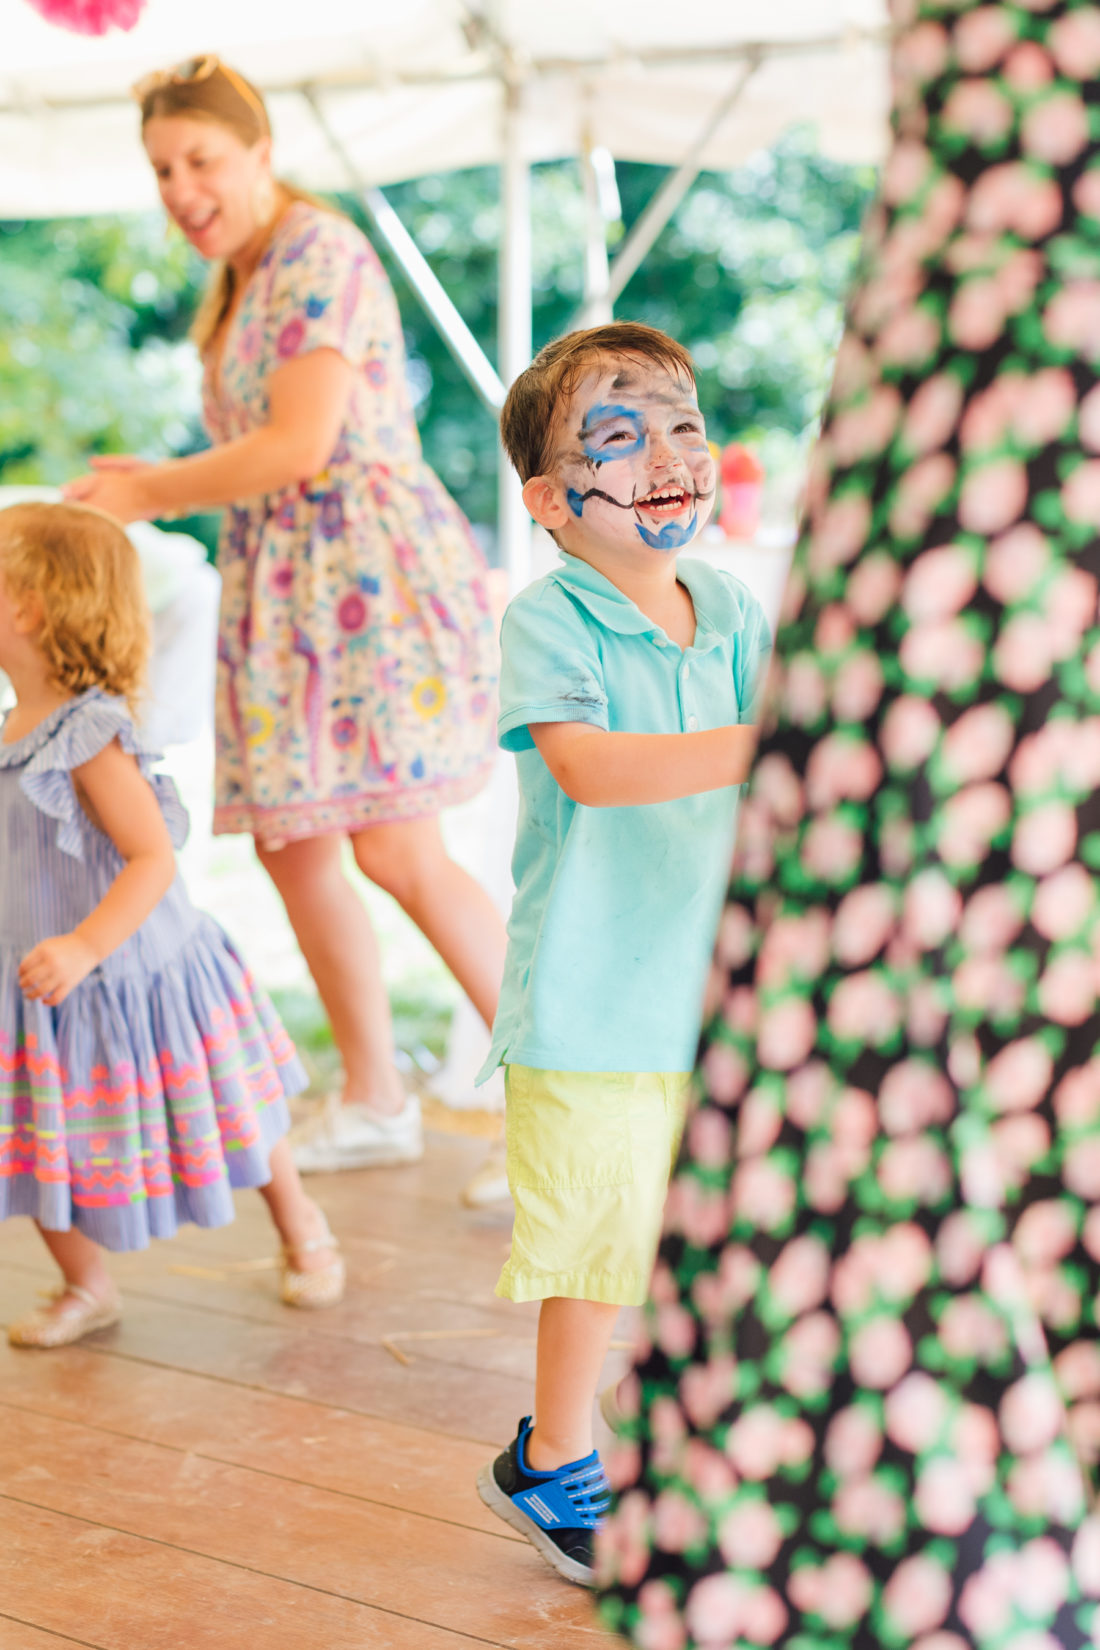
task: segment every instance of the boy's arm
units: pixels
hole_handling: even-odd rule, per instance
[[[757,739],[757,728],[752,725],[733,725],[710,730],[664,734],[610,732],[579,722],[530,723],[530,735],[556,782],[575,803],[590,807],[617,807],[662,802],[739,784],[748,778]]]

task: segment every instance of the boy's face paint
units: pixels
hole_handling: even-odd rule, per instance
[[[619,548],[642,545],[669,554],[690,542],[707,519],[715,488],[715,471],[693,385],[651,362],[626,359],[586,375],[569,403],[554,467],[570,508],[591,537]]]

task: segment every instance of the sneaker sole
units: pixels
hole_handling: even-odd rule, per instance
[[[493,1475],[492,1463],[487,1463],[477,1473],[477,1486],[479,1495],[485,1505],[499,1517],[527,1539],[558,1574],[571,1583],[591,1589],[595,1586],[594,1570],[565,1555],[536,1523],[526,1514],[500,1489]]]
[[[422,1142],[416,1147],[399,1146],[366,1148],[360,1151],[346,1150],[326,1156],[314,1155],[304,1146],[300,1154],[292,1149],[292,1155],[299,1174],[332,1173],[363,1168],[393,1166],[421,1161],[424,1155],[424,1146]]]

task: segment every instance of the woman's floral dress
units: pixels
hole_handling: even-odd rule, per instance
[[[307,483],[240,502],[228,510],[217,558],[223,582],[217,691],[216,832],[248,831],[271,843],[428,815],[472,795],[487,778],[493,756],[496,647],[483,559],[462,514],[423,459],[406,387],[403,339],[394,297],[373,248],[347,219],[300,201],[282,218],[230,324],[219,363],[208,362],[204,385],[204,421],[214,443],[242,436],[268,420],[267,378],[283,364],[311,350],[336,349],[357,371],[347,416],[327,468]]]
[[[602,1540],[603,1616],[640,1650],[727,1650],[733,1646],[1042,1650],[1094,1642],[1100,1530],[1087,1514],[1100,1444],[1100,800],[1100,383],[1100,7],[1066,0],[894,0],[895,137],[839,359],[770,686],[772,710],[741,827],[701,1054],[701,1101],[685,1134],[614,1472],[619,1499]]]

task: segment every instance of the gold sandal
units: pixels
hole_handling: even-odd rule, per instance
[[[282,1268],[280,1294],[283,1303],[300,1308],[322,1308],[337,1304],[343,1298],[346,1281],[346,1267],[337,1242],[322,1212],[322,1230],[316,1237],[291,1246],[283,1245],[281,1250]],[[324,1248],[338,1251],[329,1266],[314,1271],[302,1271],[293,1265],[293,1259],[306,1253],[316,1252]]]
[[[8,1326],[8,1337],[11,1345],[24,1348],[51,1349],[71,1344],[96,1331],[116,1324],[122,1316],[122,1303],[117,1294],[108,1300],[102,1300],[80,1286],[65,1283],[50,1292],[51,1306],[39,1308]],[[61,1302],[72,1303],[56,1309]]]

